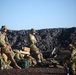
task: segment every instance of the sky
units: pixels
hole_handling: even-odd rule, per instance
[[[2,25],[6,25],[8,29],[17,30],[21,30],[25,29],[25,30],[33,28],[35,29],[39,29],[54,28],[65,28],[72,27],[76,27],[76,0],[0,0],[0,29]]]

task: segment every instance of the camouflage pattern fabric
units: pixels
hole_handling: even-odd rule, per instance
[[[13,50],[15,54],[14,58],[15,58],[16,61],[24,60],[24,54],[21,54],[19,50]]]
[[[29,40],[31,52],[31,55],[35,58],[38,63],[39,63],[43,62],[41,61],[44,60],[42,53],[39,52],[39,50],[36,45],[37,41],[34,35],[33,36],[33,32],[35,30],[31,31],[32,33],[29,34]]]
[[[35,66],[37,63],[35,59],[36,58],[31,57],[33,56],[28,56],[28,59],[30,66]]]
[[[73,75],[75,75],[76,73],[76,48],[74,48],[71,55],[72,63],[71,68],[72,66],[72,71]]]
[[[69,66],[72,70],[72,74],[75,75],[76,75],[76,48],[71,44],[69,44],[69,48],[71,52],[71,57],[69,61],[70,62],[70,66]]]
[[[0,59],[0,68],[1,70],[6,69],[12,69],[12,67],[11,67],[9,62],[11,61],[7,62],[6,63],[3,57],[2,56]]]

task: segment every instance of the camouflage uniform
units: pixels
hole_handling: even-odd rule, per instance
[[[12,67],[10,65],[11,62],[9,60],[7,63],[2,55],[0,58],[0,69],[3,69],[1,70],[6,69],[12,69]]]
[[[72,63],[72,71],[74,75],[76,74],[76,48],[74,48],[71,55]]]
[[[5,27],[7,26],[2,26],[0,34],[0,41],[1,53],[5,53],[8,57],[8,58],[12,63],[14,66],[14,68],[18,68],[21,69],[17,64],[15,60],[14,59],[14,55],[15,55],[11,48],[9,44],[8,39],[6,35],[7,28]]]
[[[31,54],[37,61],[39,63],[40,63],[45,60],[43,57],[42,53],[39,52],[39,50],[36,45],[37,43],[37,41],[34,35],[35,35],[36,31],[33,29],[31,29],[31,31],[29,35],[29,40],[30,44]]]
[[[71,43],[69,46],[72,53],[71,54],[71,58],[70,62],[72,63],[71,66],[72,71],[73,75],[76,75],[76,49]]]
[[[14,58],[15,58],[16,61],[24,60],[24,54],[21,54],[19,50],[13,50],[15,54]]]
[[[36,58],[31,57],[33,56],[28,56],[28,59],[30,66],[35,66],[37,63],[35,59]]]

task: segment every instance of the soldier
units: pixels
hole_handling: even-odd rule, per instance
[[[41,52],[39,52],[39,50],[36,45],[37,43],[37,41],[34,35],[36,34],[36,33],[35,29],[31,29],[30,33],[28,39],[29,37],[30,46],[31,54],[36,60],[38,64],[39,64],[45,61],[45,58],[44,60],[43,56]]]
[[[22,68],[18,66],[14,58],[14,54],[15,56],[14,52],[13,52],[11,47],[8,41],[8,39],[6,35],[7,29],[5,25],[1,27],[0,37],[0,41],[1,53],[5,53],[8,57],[8,58],[12,63],[14,66],[14,68],[20,69]]]
[[[70,58],[72,72],[73,75],[76,75],[76,48],[71,44],[69,44],[69,48],[71,52],[71,60]]]

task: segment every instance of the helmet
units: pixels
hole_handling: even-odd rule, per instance
[[[36,33],[36,30],[32,28],[31,31],[32,33]]]
[[[1,30],[7,29],[7,27],[5,25],[1,27]]]

